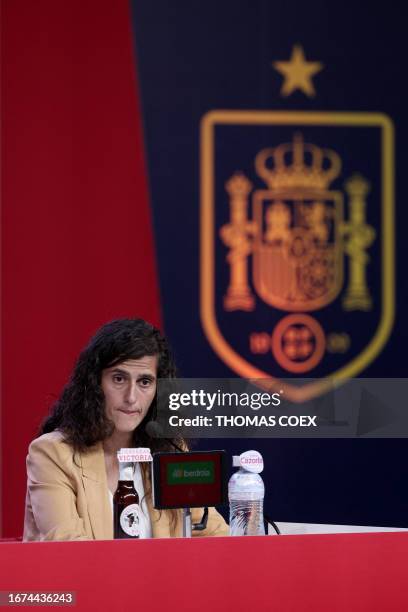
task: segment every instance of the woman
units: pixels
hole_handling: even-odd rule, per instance
[[[70,379],[41,429],[39,437],[31,443],[27,460],[28,479],[23,540],[93,540],[113,538],[112,497],[117,487],[119,472],[116,452],[121,448],[136,447],[148,447],[153,451],[172,451],[176,448],[187,448],[183,439],[168,440],[151,438],[146,431],[146,424],[155,417],[157,379],[175,377],[175,369],[166,340],[157,329],[140,319],[122,319],[106,324],[96,334],[80,355]],[[163,537],[180,536],[182,532],[181,511],[157,511],[152,507],[149,464],[137,464],[134,483],[141,501],[141,537]],[[228,535],[228,527],[223,519],[214,509],[210,509],[206,530],[192,533],[199,535]],[[201,520],[202,510],[192,510],[193,523]]]

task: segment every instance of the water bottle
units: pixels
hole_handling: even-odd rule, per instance
[[[229,481],[228,488],[228,493],[230,509],[230,536],[255,535],[265,535],[263,516],[263,502],[265,490],[263,480],[259,474],[263,469],[263,460],[261,455],[256,451],[248,451],[238,456],[233,456],[233,467],[239,467],[239,470],[233,474]]]

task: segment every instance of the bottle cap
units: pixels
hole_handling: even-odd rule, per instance
[[[241,467],[240,456],[233,456],[233,467]]]
[[[251,450],[252,451],[247,451],[241,454],[238,458],[239,461],[237,465],[243,468],[247,471],[254,473],[259,473],[263,471],[264,465],[263,459],[261,454],[257,451]],[[236,460],[234,456],[233,461]],[[233,465],[235,466],[235,462]]]

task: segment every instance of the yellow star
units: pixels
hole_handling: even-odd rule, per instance
[[[301,45],[294,45],[291,57],[289,61],[277,61],[272,63],[273,67],[284,76],[284,80],[281,91],[281,96],[288,96],[298,88],[309,97],[315,96],[315,90],[311,78],[325,66],[319,62],[308,62],[305,57],[303,49]]]

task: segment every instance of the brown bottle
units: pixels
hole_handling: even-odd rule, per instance
[[[134,487],[133,475],[134,471],[132,464],[119,462],[119,468],[120,472],[118,486],[113,497],[114,539],[125,539],[129,538],[134,539],[139,538],[139,514],[140,510],[139,503],[139,497]]]

